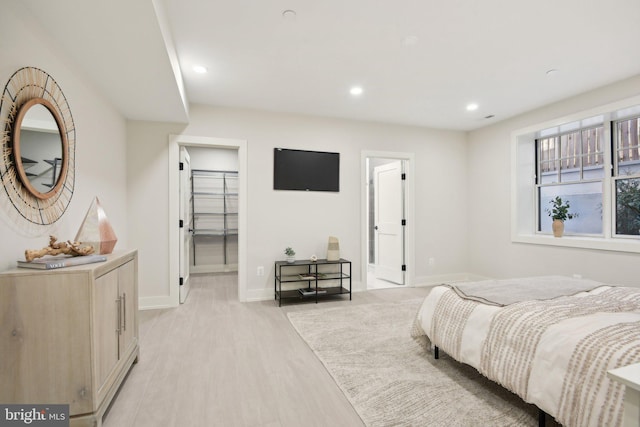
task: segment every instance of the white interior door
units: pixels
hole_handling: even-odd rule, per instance
[[[192,206],[191,202],[192,194],[190,160],[189,154],[184,146],[180,146],[180,161],[183,166],[180,172],[180,186],[179,184],[180,200],[179,217],[183,225],[180,229],[179,241],[180,243],[180,272],[181,284],[179,294],[179,299],[180,303],[184,303],[190,290],[189,275],[190,252],[192,243],[192,233],[193,225],[191,224],[192,214]]]
[[[402,269],[404,262],[404,229],[402,225],[403,215],[403,202],[402,162],[398,160],[381,166],[374,167],[374,199],[375,207],[374,211],[375,249],[376,256],[375,265],[375,278],[386,280],[398,284],[404,285],[404,273]]]

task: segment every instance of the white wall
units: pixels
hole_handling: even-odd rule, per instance
[[[20,68],[30,66],[41,68],[52,76],[63,90],[71,109],[76,128],[76,177],[74,194],[65,214],[51,227],[42,230],[42,237],[28,237],[9,220],[5,210],[0,210],[0,233],[3,243],[0,247],[0,270],[14,268],[16,260],[24,258],[24,249],[37,249],[48,245],[48,234],[54,234],[61,240],[73,240],[94,197],[98,196],[119,240],[115,249],[128,247],[126,209],[126,164],[125,151],[126,123],[120,114],[102,98],[55,46],[48,35],[43,33],[39,25],[19,2],[3,2],[0,18],[0,83],[3,89],[11,75]]]
[[[189,153],[191,164],[191,169],[221,170],[222,171],[238,171],[238,151],[234,149],[211,148],[195,147],[187,147],[187,152]]]
[[[612,283],[640,286],[638,254],[534,245],[530,244],[512,243],[510,239],[511,181],[511,133],[520,129],[566,116],[640,94],[640,76],[638,76],[522,115],[510,120],[469,133],[468,137],[469,239],[470,262],[469,270],[484,276],[499,278],[549,274],[580,274],[585,277]]]
[[[241,139],[248,141],[248,208],[247,289],[254,295],[268,295],[273,285],[273,261],[283,258],[282,249],[292,245],[300,257],[325,254],[328,235],[339,236],[342,256],[354,261],[354,279],[360,282],[361,239],[360,154],[363,150],[374,151],[409,152],[415,155],[416,200],[415,237],[415,282],[428,282],[442,276],[468,272],[491,277],[507,277],[537,274],[579,274],[601,280],[637,285],[637,255],[621,253],[510,243],[510,145],[512,131],[639,94],[640,76],[520,116],[467,134],[459,132],[243,110],[192,106],[190,125],[126,121],[64,56],[19,2],[4,2],[0,16],[0,81],[3,85],[16,70],[24,66],[40,67],[53,76],[62,88],[70,104],[77,129],[75,194],[64,216],[40,237],[27,237],[7,220],[6,212],[0,210],[0,236],[5,244],[0,247],[0,271],[14,266],[25,250],[45,246],[50,232],[65,240],[73,238],[93,198],[98,195],[118,236],[118,247],[140,249],[140,295],[144,301],[169,295],[168,199],[168,139],[170,134]],[[272,151],[274,147],[335,151],[341,152],[341,191],[337,193],[280,192],[272,190]],[[265,266],[266,276],[255,276],[257,266]],[[427,259],[436,258],[435,266],[428,266]]]
[[[416,257],[415,268],[417,281],[429,281],[429,277],[464,272],[467,266],[467,205],[466,146],[465,133],[371,123],[242,110],[216,108],[194,105],[191,109],[191,122],[188,127],[148,122],[129,122],[128,131],[130,235],[132,245],[140,250],[140,284],[141,305],[152,304],[155,298],[169,295],[168,270],[168,196],[166,192],[168,180],[168,139],[170,134],[246,140],[248,145],[248,221],[247,264],[249,297],[273,297],[273,261],[284,259],[283,249],[289,245],[297,251],[297,257],[325,256],[328,236],[337,236],[340,240],[341,256],[354,261],[354,280],[360,283],[360,234],[363,215],[360,211],[361,150],[370,150],[415,153],[416,204]],[[273,191],[273,151],[275,147],[341,152],[341,189],[339,193]],[[257,266],[265,266],[266,276],[257,277]],[[426,262],[429,257],[437,258],[436,265],[429,267]]]

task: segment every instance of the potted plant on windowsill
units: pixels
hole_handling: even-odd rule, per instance
[[[552,206],[552,210],[546,209],[546,211],[553,220],[552,227],[554,237],[562,237],[564,230],[564,221],[577,217],[579,215],[576,213],[569,213],[570,206],[569,201],[563,202],[560,196],[557,196],[549,202]]]
[[[295,252],[291,247],[287,247],[284,251],[286,258],[287,263],[293,263],[295,260]]]

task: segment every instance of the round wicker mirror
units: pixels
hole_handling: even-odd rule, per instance
[[[33,67],[26,67],[20,69],[13,74],[5,87],[0,103],[0,113],[2,153],[0,160],[0,173],[7,200],[3,200],[3,205],[11,205],[19,214],[21,219],[36,225],[48,225],[57,221],[65,212],[73,195],[75,176],[75,127],[68,103],[61,89],[52,77],[44,71]]]

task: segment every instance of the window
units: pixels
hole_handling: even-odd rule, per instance
[[[511,168],[511,240],[518,243],[640,253],[640,95],[591,109],[514,131],[512,135]],[[553,237],[548,209],[552,207],[549,201],[557,196],[570,201],[570,211],[579,215],[565,223],[565,232],[562,238]]]
[[[565,233],[580,235],[602,235],[603,228],[602,202],[603,198],[604,158],[605,140],[604,135],[604,126],[601,124],[596,126],[575,129],[570,131],[551,133],[546,132],[545,136],[536,140],[537,170],[536,174],[538,217],[538,232],[551,233],[550,202],[557,197],[570,204],[570,213],[577,214],[575,218],[565,222]]]
[[[640,236],[640,119],[636,118],[621,120],[614,123],[614,138],[615,144],[614,167],[615,207],[615,234],[622,236]]]

